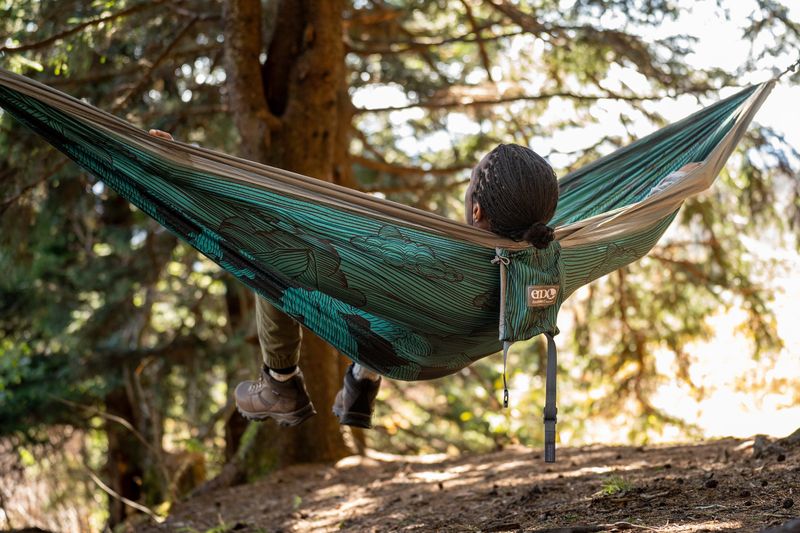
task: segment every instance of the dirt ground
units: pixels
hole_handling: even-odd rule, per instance
[[[501,531],[570,532],[637,530],[665,532],[723,531],[759,531],[766,527],[783,525],[779,532],[800,531],[800,524],[791,521],[800,516],[800,446],[782,446],[760,439],[755,441],[727,439],[697,444],[643,447],[559,447],[557,464],[547,465],[541,458],[541,450],[518,447],[484,455],[401,457],[373,453],[340,461],[337,465],[304,465],[279,470],[259,482],[214,492],[176,505],[167,520],[159,526],[139,524],[136,531],[182,531],[187,533],[344,531],[365,532],[424,531],[458,532],[467,531],[497,532]]]

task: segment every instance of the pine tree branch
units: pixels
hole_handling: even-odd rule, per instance
[[[588,25],[559,25],[540,22],[531,14],[525,12],[507,0],[487,0],[490,5],[528,33],[535,36],[550,35],[551,45],[559,47],[577,43],[592,47],[609,47],[618,58],[625,58],[636,65],[637,69],[648,78],[653,79],[666,86],[687,83],[691,86],[692,82],[682,73],[663,68],[658,65],[655,53],[652,49],[653,45],[636,35],[617,30],[598,28]],[[672,54],[679,54],[681,50],[663,39],[659,44],[667,47]]]
[[[43,174],[40,178],[22,188],[12,196],[4,199],[0,203],[0,215],[4,214],[7,209],[29,191],[37,186],[53,177],[58,171],[71,161],[70,159],[64,158]]]
[[[568,91],[554,91],[532,95],[503,96],[489,99],[470,99],[460,100],[456,99],[436,101],[417,102],[399,106],[390,106],[371,108],[356,108],[356,113],[381,113],[415,108],[438,109],[444,109],[465,107],[488,106],[523,101],[540,101],[559,97],[582,102],[593,102],[603,100],[616,100],[632,102],[651,101],[662,100],[670,95],[651,95],[643,96],[610,94],[590,95],[580,94]]]
[[[150,80],[152,74],[163,62],[170,54],[170,53],[180,41],[198,21],[200,17],[196,16],[190,19],[177,33],[148,68],[144,72],[136,84],[119,97],[112,107],[111,112],[113,113],[120,110],[126,104],[127,104],[139,94]]]
[[[383,154],[374,147],[369,141],[364,132],[354,127],[356,135],[363,144],[365,150],[373,155],[377,159],[370,159],[361,155],[350,155],[349,159],[351,163],[355,163],[367,168],[395,175],[448,175],[465,169],[472,168],[473,164],[457,164],[449,167],[426,169],[419,167],[404,166],[388,162]],[[360,190],[367,192],[396,192],[421,189],[428,184],[421,184],[418,186],[404,186],[395,191],[390,191],[387,189]]]
[[[445,81],[448,85],[453,81],[443,72],[441,70],[429,48],[423,48],[418,51],[420,56],[428,65],[433,73],[435,73],[440,79]],[[403,26],[399,26],[399,31],[410,38],[414,38],[415,36]]]
[[[394,20],[401,16],[402,11],[395,9],[367,10],[362,9],[355,10],[351,16],[344,19],[343,24],[345,28],[349,28],[353,26],[371,26],[380,24]]]
[[[62,398],[55,396],[51,396],[54,400],[69,407],[82,409],[94,415],[99,416],[109,421],[117,423],[132,433],[154,456],[158,456],[155,449],[152,446],[139,431],[137,431],[129,421],[121,417],[100,410],[95,407],[78,403]]]
[[[92,406],[85,405],[67,400],[63,398],[52,396],[53,399],[70,407],[75,408],[83,409],[92,414],[118,424],[132,433],[136,439],[140,441],[152,454],[156,462],[158,468],[168,488],[172,486],[172,481],[170,477],[164,461],[162,451],[157,450],[140,432],[136,430],[130,422],[122,417],[105,412]]]
[[[472,164],[456,164],[446,167],[424,169],[426,168],[399,165],[367,158],[363,156],[354,155],[350,157],[351,161],[364,167],[386,173],[400,176],[417,175],[446,175],[472,168]]]
[[[109,15],[86,21],[40,41],[16,46],[0,46],[0,53],[5,52],[21,52],[29,50],[43,48],[61,39],[63,39],[77,33],[88,27],[107,22],[155,7],[166,2],[166,0],[151,0],[147,2],[143,2]]]
[[[54,87],[64,87],[90,85],[111,80],[119,81],[123,77],[141,73],[142,69],[142,64],[136,63],[117,70],[106,69],[102,70],[96,69],[91,73],[80,77],[74,77],[62,75],[37,80],[46,85]],[[220,47],[218,42],[204,45],[181,47],[169,54],[173,61],[180,61],[184,58],[193,60],[199,56],[208,55],[212,52],[220,52]]]
[[[83,465],[86,469],[89,476],[96,485],[114,499],[116,499],[128,506],[144,513],[151,517],[151,519],[157,523],[162,523],[165,519],[159,516],[149,508],[143,505],[133,501],[119,494],[102,481],[99,477],[85,462]]]
[[[479,29],[478,24],[468,0],[460,0],[466,11],[467,17],[470,22],[478,44],[481,60],[487,75],[488,81],[493,82],[494,80],[491,71],[491,66],[484,38],[483,38],[481,29]]]
[[[535,35],[540,34],[545,27],[532,16],[519,10],[518,8],[512,5],[506,0],[487,0],[487,3],[494,9],[511,20],[525,30]]]
[[[492,23],[476,27],[470,32],[454,37],[427,41],[418,39],[408,40],[396,40],[389,42],[369,40],[359,41],[358,42],[373,46],[369,47],[361,47],[349,37],[346,42],[348,47],[347,52],[359,55],[370,55],[377,54],[388,55],[418,51],[424,49],[434,48],[456,43],[471,43],[496,41],[525,34],[525,31],[515,31],[478,37],[476,32],[481,32],[493,26],[497,23]],[[382,47],[378,45],[386,45]]]

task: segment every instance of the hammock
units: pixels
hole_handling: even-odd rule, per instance
[[[0,69],[0,106],[151,217],[360,365],[397,380],[423,380],[449,375],[502,348],[505,357],[510,343],[544,333],[548,341],[545,419],[545,460],[554,461],[555,424],[556,316],[563,301],[578,288],[645,255],[665,231],[686,198],[710,187],[775,82],[751,86],[563,177],[555,216],[556,240],[543,251],[443,217],[298,174],[177,141],[162,140],[106,112],[28,78]],[[675,172],[690,161],[702,163],[688,173]]]

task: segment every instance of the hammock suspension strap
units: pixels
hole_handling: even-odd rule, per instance
[[[548,345],[547,352],[546,378],[545,389],[544,426],[545,432],[545,462],[552,463],[556,461],[556,433],[557,411],[556,403],[557,393],[557,348],[552,333],[545,333]]]

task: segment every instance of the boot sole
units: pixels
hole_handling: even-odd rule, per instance
[[[297,426],[317,413],[311,403],[291,413],[252,413],[242,409],[237,405],[238,412],[245,418],[252,421],[263,421],[269,418],[273,419],[282,427],[288,427]]]
[[[362,428],[365,429],[372,429],[371,416],[361,413],[354,413],[352,412],[344,413],[334,408],[333,411],[334,415],[338,418],[340,425],[344,425]]]

